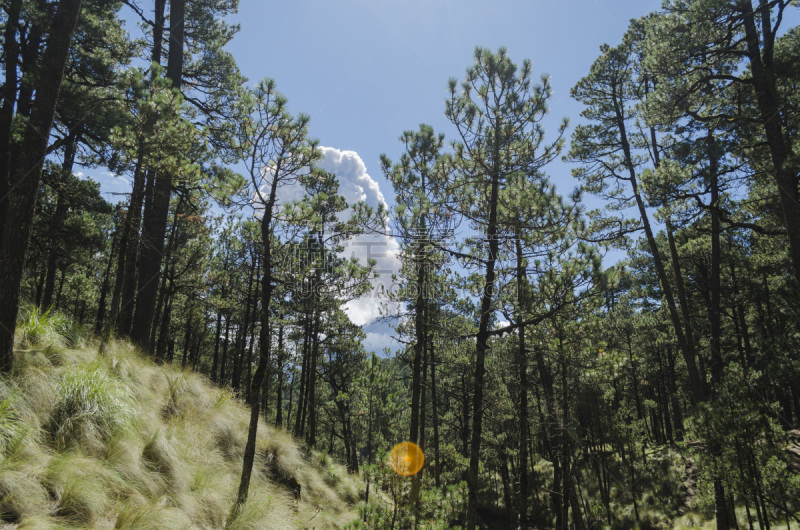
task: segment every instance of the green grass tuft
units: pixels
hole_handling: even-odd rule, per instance
[[[181,510],[167,506],[166,499],[162,498],[149,502],[130,500],[123,504],[116,521],[115,528],[133,530],[177,530],[193,528],[192,521]]]
[[[293,519],[293,514],[289,506],[289,499],[283,494],[268,488],[252,490],[247,501],[242,507],[238,517],[230,525],[230,530],[277,530],[287,528],[287,522]]]
[[[30,429],[20,418],[18,414],[12,405],[11,398],[6,398],[0,404],[0,463],[16,454],[21,448]]]
[[[17,327],[18,341],[25,348],[30,348],[52,346],[66,346],[66,342],[57,329],[63,325],[60,321],[62,317],[58,317],[49,310],[43,312],[36,306],[19,311],[21,315],[20,321]]]
[[[12,523],[19,523],[23,518],[46,512],[49,500],[47,493],[41,484],[33,477],[26,473],[20,471],[0,470],[0,520]]]
[[[58,389],[58,398],[53,409],[48,428],[57,449],[63,449],[76,444],[94,451],[98,447],[102,448],[107,440],[119,429],[130,424],[135,411],[127,390],[104,371],[101,366],[95,364],[66,374]]]
[[[52,497],[56,500],[55,514],[75,523],[91,525],[107,515],[116,497],[133,493],[133,489],[125,483],[121,476],[102,462],[75,452],[67,452],[54,456],[45,473],[45,480]]]
[[[180,491],[186,488],[186,480],[177,455],[175,450],[170,442],[158,430],[148,441],[144,447],[142,453],[142,457],[150,469],[163,477],[168,487],[168,491]]]

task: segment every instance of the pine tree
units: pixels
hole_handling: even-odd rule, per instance
[[[559,153],[561,141],[544,145],[544,128],[539,123],[547,111],[546,103],[552,91],[546,76],[540,85],[531,85],[531,62],[525,61],[520,69],[510,60],[504,48],[495,53],[477,47],[475,52],[475,64],[467,70],[466,78],[460,87],[454,78],[450,82],[445,114],[456,127],[460,141],[454,145],[453,161],[455,176],[450,188],[459,201],[458,208],[471,222],[480,239],[474,254],[474,262],[483,270],[483,280],[480,286],[480,308],[476,341],[469,471],[468,475],[469,493],[466,527],[471,530],[477,525],[478,479],[483,416],[486,354],[489,350],[490,324],[494,319],[496,291],[496,265],[504,227],[498,215],[500,197],[516,174],[534,174]]]
[[[0,158],[11,157],[6,174],[0,174],[0,228],[2,235],[0,239],[0,276],[4,279],[0,287],[0,372],[8,372],[12,369],[14,334],[19,303],[19,292],[33,219],[36,197],[47,147],[48,140],[63,79],[72,37],[81,9],[81,0],[61,0],[52,21],[37,75],[38,85],[35,98],[30,107],[30,113],[20,143],[8,148],[7,144],[1,147],[9,156],[0,150]],[[16,77],[16,49],[12,55],[6,55],[6,78]],[[14,104],[13,92],[16,86],[15,79],[7,79],[5,106]],[[13,110],[7,109],[3,116],[9,122],[1,124],[0,129],[10,131]],[[17,37],[13,32],[15,21],[7,26],[6,39],[15,41]],[[21,100],[16,107],[19,114],[23,109]],[[23,78],[21,87],[31,81]],[[13,48],[15,44],[5,43]]]

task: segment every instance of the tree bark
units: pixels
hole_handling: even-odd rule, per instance
[[[11,188],[11,133],[14,114],[14,107],[17,96],[18,81],[17,74],[20,48],[17,36],[22,0],[12,0],[8,7],[8,17],[4,34],[3,49],[5,60],[5,81],[2,92],[3,102],[0,108],[0,251],[3,247],[3,237],[5,220],[8,212],[8,195]]]
[[[311,315],[306,311],[304,326],[304,336],[300,376],[300,383],[298,397],[298,402],[295,422],[294,435],[297,437],[302,437],[304,432],[305,400],[306,387],[308,376],[309,357],[311,334]]]
[[[474,372],[472,429],[470,445],[470,454],[468,474],[468,497],[466,523],[467,530],[475,530],[477,521],[477,497],[483,412],[483,399],[485,372],[485,358],[488,350],[489,328],[495,283],[495,264],[499,246],[497,235],[497,207],[500,184],[498,174],[491,175],[488,224],[487,224],[488,252],[483,289],[481,299],[481,310],[476,341],[476,355]]]
[[[517,367],[519,376],[519,390],[518,419],[519,441],[518,447],[519,453],[519,470],[517,474],[519,482],[517,502],[517,524],[520,529],[524,530],[528,528],[527,513],[529,492],[528,473],[528,386],[527,360],[525,326],[521,325],[518,329]],[[525,303],[524,290],[527,280],[520,234],[515,238],[516,253],[517,307],[517,323],[523,322],[524,318],[522,311]]]
[[[711,331],[709,344],[710,354],[710,396],[712,401],[716,401],[722,380],[724,364],[721,349],[721,249],[720,233],[721,229],[720,216],[720,193],[718,179],[718,161],[714,152],[716,147],[713,135],[710,130],[707,139],[710,164],[709,170],[711,195],[711,264],[710,281],[711,285],[710,324]],[[729,516],[722,479],[716,470],[713,478],[714,500],[717,530],[727,530],[730,526]],[[710,441],[710,451],[714,460],[720,460],[722,456],[721,440],[717,439],[716,432]]]
[[[217,308],[217,313],[215,333],[215,342],[210,377],[213,383],[218,383],[219,348],[220,341],[221,325],[222,315],[221,311]]]
[[[424,352],[426,344],[425,313],[426,298],[425,300],[427,272],[424,252],[425,240],[421,237],[416,243],[415,253],[417,272],[416,285],[417,289],[415,303],[415,336],[414,355],[412,363],[412,393],[410,431],[410,441],[415,444],[419,444],[420,437],[422,386],[421,376]],[[418,521],[420,508],[419,499],[421,484],[421,472],[414,475],[412,479],[412,495],[415,523]],[[425,234],[427,229],[424,215],[420,217],[421,227],[421,234]],[[424,170],[421,174],[421,190],[426,190],[426,176]]]
[[[320,332],[320,316],[321,310],[317,308],[314,312],[313,330],[311,335],[312,341],[310,363],[307,382],[308,429],[306,435],[306,442],[309,447],[315,447],[316,441],[316,426],[317,422],[316,399],[316,395],[317,363],[319,354]]]
[[[690,388],[696,402],[703,401],[705,396],[704,385],[699,375],[696,360],[688,344],[682,327],[672,291],[648,216],[645,204],[638,186],[638,182],[624,119],[619,98],[616,94],[614,100],[617,123],[625,164],[629,174],[628,179],[630,183],[650,251],[653,258],[656,271],[679,346],[683,354],[689,376]]]
[[[172,177],[167,171],[156,174],[153,192],[153,201],[151,210],[147,212],[144,221],[142,256],[139,274],[139,289],[136,312],[134,316],[131,337],[132,341],[146,351],[151,352],[150,335],[162,262],[172,186]],[[184,28],[186,0],[171,0],[170,5],[169,44],[167,74],[175,89],[180,90],[183,72],[185,32]]]
[[[437,362],[435,356],[435,349],[433,346],[433,338],[431,337],[430,355],[431,373],[431,391],[432,413],[432,420],[434,443],[434,479],[437,487],[441,487],[440,478],[441,467],[440,456],[439,418],[438,401],[438,393],[436,375],[436,368]],[[372,434],[370,429],[370,438]]]
[[[284,335],[284,325],[280,323],[278,331],[278,350],[277,383],[276,406],[276,418],[275,423],[276,427],[282,427],[283,401],[283,366],[282,362],[284,345],[283,341]]]
[[[20,288],[33,220],[37,193],[51,129],[67,62],[71,41],[81,9],[82,0],[62,0],[59,4],[51,26],[39,73],[39,84],[31,114],[24,131],[20,151],[18,168],[13,180],[7,202],[8,209],[3,228],[0,258],[0,305],[0,372],[10,372],[12,368],[14,335],[18,310]]]
[[[95,325],[95,334],[99,336],[103,329],[105,319],[106,307],[106,301],[110,283],[110,278],[112,266],[119,242],[115,230],[112,234],[112,243],[105,272],[103,276],[103,282],[101,288]]]
[[[269,197],[264,206],[263,214],[260,227],[263,250],[263,260],[262,299],[260,319],[261,323],[259,338],[259,361],[252,380],[248,403],[251,409],[248,436],[243,457],[242,472],[237,496],[237,500],[228,522],[229,524],[236,519],[248,496],[250,483],[255,456],[257,429],[260,413],[261,391],[269,365],[270,359],[271,342],[269,334],[270,330],[270,309],[274,287],[272,255],[272,230],[273,210],[275,205],[281,167],[279,161],[276,166],[270,189]]]
[[[140,230],[142,209],[144,198],[144,188],[145,182],[143,165],[144,161],[144,143],[141,139],[134,171],[132,191],[125,224],[126,242],[125,256],[122,270],[117,272],[122,279],[121,302],[117,323],[117,332],[126,337],[131,332],[134,305],[136,301],[136,270],[137,256],[140,245]]]

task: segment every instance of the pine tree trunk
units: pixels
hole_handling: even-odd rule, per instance
[[[219,385],[223,387],[227,385],[226,368],[227,363],[229,339],[230,321],[230,315],[224,315],[225,319],[225,328],[223,344],[223,350],[221,355],[220,366]]]
[[[311,334],[311,315],[306,311],[305,318],[303,347],[300,378],[300,383],[298,395],[298,401],[294,432],[295,437],[302,437],[304,433],[305,397],[308,374],[309,357]]]
[[[309,447],[314,448],[316,443],[316,426],[317,422],[316,393],[317,363],[319,354],[320,336],[320,310],[315,308],[312,336],[311,356],[307,384],[308,427],[306,435],[306,442]]]
[[[468,473],[468,498],[466,520],[466,530],[475,530],[477,522],[477,501],[481,439],[482,435],[483,401],[485,370],[485,358],[488,350],[489,328],[495,284],[495,263],[498,252],[499,244],[497,233],[497,207],[500,183],[498,174],[493,174],[491,178],[491,187],[489,203],[489,212],[486,236],[488,240],[488,252],[486,263],[485,275],[481,298],[480,315],[476,340],[476,353],[474,375],[472,416],[472,430],[470,444],[470,455]]]
[[[674,237],[674,232],[671,220],[667,218],[665,224],[673,271],[678,299],[681,310],[686,336],[686,345],[689,351],[690,357],[696,357],[695,339],[695,335],[692,329],[689,300],[685,288],[685,284],[681,270],[680,261],[676,243]],[[700,378],[704,381],[704,377]]]
[[[189,348],[190,348],[192,332],[192,322],[191,311],[190,315],[187,321],[186,326],[186,330],[184,340],[183,353],[182,355],[181,368],[185,368],[187,363]]]
[[[105,319],[106,307],[106,300],[110,283],[111,270],[118,244],[116,229],[112,234],[112,243],[106,268],[103,277],[103,282],[101,288],[95,325],[95,334],[100,335],[103,329]]]
[[[156,306],[150,332],[149,343],[151,347],[150,353],[158,354],[157,332],[161,327],[162,320],[161,316],[164,309],[164,304],[167,293],[167,284],[170,277],[174,276],[175,260],[173,254],[175,248],[176,240],[180,223],[179,222],[182,210],[184,196],[181,195],[173,213],[173,220],[164,255],[164,272],[161,277]],[[136,315],[134,315],[134,322],[136,319]]]
[[[283,365],[282,363],[284,343],[283,345],[284,331],[284,325],[280,323],[278,330],[278,359],[277,374],[276,417],[275,423],[276,427],[282,427],[283,401]]]
[[[39,82],[30,117],[24,131],[20,151],[18,168],[12,180],[7,202],[7,210],[0,242],[0,293],[0,372],[10,372],[12,368],[14,335],[19,304],[20,288],[34,214],[36,198],[49,137],[70,48],[70,43],[81,9],[82,0],[60,0],[48,35],[46,47],[38,73]]]
[[[237,339],[235,349],[238,359],[233,372],[232,385],[235,392],[238,392],[241,386],[241,377],[243,365],[246,356],[248,328],[250,324],[251,305],[253,301],[253,286],[256,274],[256,270],[255,263],[252,263],[249,276],[245,307],[242,317],[242,323],[237,334]]]
[[[275,176],[271,182],[269,198],[264,205],[263,215],[261,221],[261,237],[263,249],[263,267],[264,273],[262,281],[261,310],[260,318],[261,326],[259,337],[259,361],[253,377],[248,403],[251,409],[248,436],[243,457],[242,472],[236,502],[228,521],[228,526],[236,519],[248,496],[251,477],[255,458],[256,440],[260,412],[261,390],[269,367],[271,350],[270,329],[270,313],[273,290],[272,233],[273,209],[276,201],[280,161],[275,168]]]
[[[118,273],[122,279],[121,303],[117,323],[117,332],[124,336],[130,335],[134,306],[136,299],[136,265],[140,239],[141,212],[143,207],[145,178],[143,167],[144,157],[144,143],[141,141],[134,171],[132,191],[125,224],[126,239],[127,243],[125,252],[124,267]]]
[[[436,370],[437,362],[435,356],[435,350],[433,346],[433,338],[431,337],[430,353],[431,373],[431,390],[432,412],[432,421],[434,441],[434,477],[437,488],[441,487],[440,478],[441,467],[440,456],[439,418],[438,399],[438,394],[436,376]],[[372,434],[370,429],[369,433],[370,438]]]
[[[165,308],[162,314],[159,334],[156,351],[156,360],[162,360],[166,359],[167,349],[171,334],[169,327],[171,319],[171,313],[173,305],[174,296],[172,279],[170,279],[168,284],[165,288]]]
[[[628,179],[631,185],[633,196],[635,200],[659,281],[679,346],[683,354],[689,377],[691,392],[696,402],[703,401],[705,397],[704,386],[699,374],[696,360],[686,338],[676,306],[671,286],[666,273],[662,257],[657,245],[643,198],[639,189],[630,145],[622,112],[618,100],[615,108],[625,164],[628,170],[629,175]]]
[[[425,241],[421,239],[417,242],[415,251],[416,257],[417,275],[415,309],[415,336],[414,355],[412,363],[412,381],[411,386],[412,394],[410,428],[410,443],[419,444],[420,440],[422,385],[422,367],[424,351],[426,343],[425,324],[425,312],[426,270],[424,252]],[[414,510],[415,522],[418,521],[420,508],[419,499],[421,483],[421,473],[416,473],[412,479],[412,491],[411,496]],[[421,233],[424,234],[426,229],[423,216],[422,220]],[[421,187],[425,190],[424,172]]]
[[[710,390],[712,402],[717,400],[720,386],[722,382],[724,363],[721,350],[721,248],[720,234],[721,230],[720,193],[718,181],[718,162],[714,153],[716,143],[710,131],[707,138],[710,164],[709,171],[711,194],[711,264],[710,281],[711,285],[710,316],[710,369],[711,373]],[[720,476],[716,473],[713,477],[715,504],[716,524],[717,530],[726,530],[730,528],[729,513],[727,508],[724,487]],[[709,441],[710,449],[713,458],[717,460],[722,458],[721,440],[714,433]]]
[[[132,341],[146,351],[151,351],[152,346],[149,342],[161,267],[172,186],[172,176],[165,170],[155,176],[152,207],[144,220],[143,240],[139,290],[136,311],[131,332]],[[170,0],[169,43],[167,75],[175,89],[180,90],[182,85],[185,33],[184,28],[186,0]]]
[[[219,349],[221,333],[221,325],[222,315],[221,311],[217,308],[217,315],[215,333],[215,341],[210,378],[214,383],[218,383]]]
[[[528,476],[528,376],[525,327],[521,325],[518,329],[517,367],[519,376],[519,390],[518,419],[519,441],[518,445],[519,455],[519,484],[517,502],[517,514],[516,523],[521,530],[528,528],[527,515],[529,491]],[[525,307],[524,287],[527,283],[526,272],[520,235],[515,238],[516,252],[517,308],[516,320],[519,324],[523,321],[522,308]]]
[[[257,308],[254,304],[253,313],[251,316],[250,334],[250,341],[247,349],[246,362],[246,382],[245,395],[249,396],[251,390],[252,370],[254,347],[256,342],[255,333],[255,322],[258,317],[257,312]]]
[[[2,240],[4,229],[4,225],[8,210],[8,195],[11,188],[11,134],[18,84],[18,63],[20,48],[17,36],[22,0],[11,0],[7,10],[8,16],[4,34],[3,47],[5,78],[2,90],[3,101],[0,110],[0,250],[2,250]]]

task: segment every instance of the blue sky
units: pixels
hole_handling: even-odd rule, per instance
[[[448,78],[461,78],[471,62],[476,45],[495,50],[504,45],[515,62],[532,59],[534,75],[550,74],[554,90],[547,129],[555,131],[562,117],[569,117],[574,124],[582,107],[569,97],[569,90],[589,69],[603,43],[618,44],[630,19],[644,15],[660,6],[660,1],[624,0],[515,1],[439,0],[303,0],[276,2],[240,0],[239,14],[231,20],[241,25],[241,30],[229,47],[250,83],[267,76],[276,80],[278,88],[288,97],[291,111],[311,114],[311,134],[324,145],[360,153],[370,175],[379,183],[387,201],[392,202],[392,189],[380,173],[379,155],[386,152],[395,161],[402,151],[397,139],[404,130],[416,129],[420,123],[427,123],[450,138],[454,130],[443,114]],[[562,194],[574,188],[569,166],[559,161],[548,169]]]

